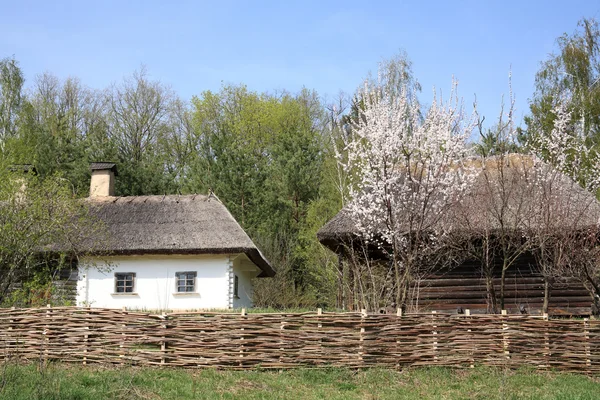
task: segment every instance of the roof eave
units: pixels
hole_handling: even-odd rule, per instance
[[[261,272],[257,277],[273,277],[276,273],[270,264],[257,248],[222,248],[220,249],[125,249],[104,251],[87,253],[90,256],[102,256],[157,255],[196,255],[219,254],[229,254],[242,253],[246,254],[251,261],[258,266]]]

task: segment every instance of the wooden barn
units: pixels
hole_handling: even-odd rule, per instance
[[[551,277],[540,265],[535,245],[525,246],[508,268],[504,268],[502,255],[496,253],[488,260],[486,269],[481,258],[471,256],[467,248],[480,248],[485,239],[497,241],[502,232],[516,236],[543,235],[552,238],[573,230],[597,230],[600,219],[600,204],[593,195],[564,175],[556,172],[540,161],[527,156],[511,155],[502,158],[476,159],[469,161],[477,176],[461,200],[447,209],[441,222],[453,225],[452,234],[467,244],[462,254],[453,265],[429,268],[425,274],[419,275],[411,282],[412,310],[422,312],[463,313],[467,308],[473,313],[499,312],[501,307],[510,313],[541,314],[546,298],[548,313],[552,315],[587,315],[598,312],[593,300],[594,292],[583,278],[568,272],[568,266],[553,272]],[[338,255],[340,275],[349,260],[365,257],[382,265],[389,264],[389,251],[381,250],[381,243],[366,242],[358,232],[356,222],[349,209],[345,207],[316,233],[319,241]],[[545,174],[541,190],[532,190],[532,182],[540,179],[540,170]],[[503,268],[504,274],[504,293],[502,305],[498,297]],[[590,242],[590,254],[594,254],[596,240]],[[382,308],[392,309],[396,304],[383,304]],[[546,196],[551,199],[544,203],[539,196]],[[497,217],[504,211],[508,217]]]

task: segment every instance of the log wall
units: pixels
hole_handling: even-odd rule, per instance
[[[468,367],[478,364],[515,368],[529,366],[595,374],[600,373],[600,321],[584,319],[550,319],[543,317],[516,315],[451,315],[447,314],[371,315],[364,313],[283,313],[277,314],[189,313],[153,314],[106,309],[60,308],[0,310],[0,343],[5,361],[48,362],[55,361],[83,364],[99,364],[200,368],[213,367],[226,369],[320,367],[332,366],[358,368],[375,367],[399,368],[428,365]]]
[[[439,271],[418,281],[413,288],[415,294],[414,298],[419,311],[428,311],[435,310],[443,312],[454,313],[461,309],[469,309],[474,313],[488,313],[486,282],[482,274],[480,264],[476,261],[470,261],[452,269]],[[506,271],[505,308],[511,313],[522,313],[541,315],[544,297],[544,283],[542,275],[535,270],[533,257],[523,257]],[[580,282],[573,278],[556,277],[552,283],[548,314],[553,315],[591,315],[592,300],[589,293]],[[494,284],[498,305],[500,296],[500,277],[501,269],[499,259],[494,270]]]

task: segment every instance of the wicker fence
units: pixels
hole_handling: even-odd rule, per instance
[[[275,314],[189,313],[153,314],[105,309],[70,308],[0,309],[0,344],[5,358],[35,362],[59,361],[82,364],[101,363],[106,364],[233,368],[278,368],[337,366],[352,367],[386,367],[399,368],[407,366],[430,365],[465,367],[482,364],[511,367],[530,366],[600,374],[600,320],[549,319],[541,317],[514,315],[451,315],[441,314],[371,315],[360,313],[283,313]]]

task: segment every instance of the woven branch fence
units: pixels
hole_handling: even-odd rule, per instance
[[[107,309],[66,307],[34,309],[0,309],[0,341],[5,359],[32,362],[57,361],[84,364],[100,363],[105,364],[199,368],[208,367],[233,369],[314,367],[335,366],[358,368],[369,367],[445,366],[464,367],[479,365],[514,367],[530,366],[596,374],[600,373],[600,320],[548,319],[543,317],[516,315],[450,315],[444,314],[368,315],[364,313],[282,313],[275,314],[187,313],[154,314]]]

